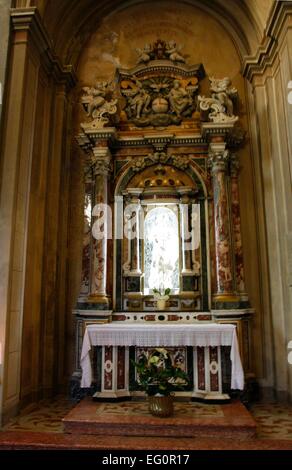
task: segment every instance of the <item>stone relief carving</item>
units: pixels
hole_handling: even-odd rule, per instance
[[[232,86],[230,78],[226,77],[219,79],[210,76],[210,96],[198,96],[199,82],[205,74],[202,64],[191,66],[183,65],[185,61],[174,39],[167,42],[159,39],[153,44],[146,44],[143,49],[136,49],[139,55],[139,66],[129,70],[118,69],[115,81],[102,81],[95,84],[95,86],[83,88],[82,104],[87,115],[88,121],[81,124],[83,130],[96,130],[116,124],[118,120],[118,101],[123,112],[120,119],[130,121],[138,127],[180,125],[182,121],[195,117],[194,113],[200,109],[202,122],[212,122],[217,124],[234,123],[239,119],[233,112],[238,95],[237,89]]]
[[[151,60],[169,60],[175,63],[178,62],[185,63],[185,59],[181,53],[182,45],[178,46],[174,40],[171,40],[168,42],[159,39],[153,44],[145,44],[144,49],[136,48],[138,56],[138,64],[143,63],[147,64]]]
[[[132,163],[132,169],[135,174],[143,170],[147,167],[151,166],[158,163],[165,164],[170,164],[179,169],[184,169],[188,168],[191,161],[190,157],[182,155],[168,155],[164,152],[157,152],[147,155],[146,157],[132,158],[131,165]]]
[[[188,92],[181,84],[179,80],[174,80],[172,89],[170,91],[168,96],[171,107],[177,116],[180,116],[186,109],[192,105],[192,98],[191,93]]]
[[[81,126],[84,130],[90,128],[94,128],[98,129],[102,128],[109,123],[109,115],[113,115],[117,113],[117,104],[118,100],[113,97],[114,90],[114,85],[109,82],[103,81],[98,83],[93,87],[83,87],[84,94],[82,98],[82,103],[85,110],[87,114],[87,117],[92,120],[86,123],[82,123]]]
[[[149,107],[151,100],[150,94],[147,91],[143,86],[142,82],[134,77],[136,87],[132,90],[134,91],[129,95],[128,101],[128,105],[130,108],[130,113],[138,119],[140,119],[142,115],[150,113]]]
[[[238,94],[236,87],[231,87],[231,82],[230,78],[226,77],[222,79],[216,79],[210,76],[210,89],[212,93],[211,97],[198,96],[199,106],[201,111],[202,119],[203,121],[206,115],[211,122],[218,123],[230,123],[238,121],[238,116],[234,116],[234,102],[236,101]]]
[[[142,127],[150,125],[159,126],[166,126],[172,124],[180,124],[183,118],[190,117],[196,108],[196,97],[195,95],[198,90],[197,79],[193,78],[188,79],[183,82],[181,80],[160,76],[146,79],[142,81],[133,75],[131,80],[124,81],[121,88],[121,93],[126,99],[126,107],[125,109],[128,119],[133,121],[135,125]]]

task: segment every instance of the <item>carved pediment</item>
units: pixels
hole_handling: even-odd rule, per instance
[[[154,44],[145,46],[143,50],[138,49],[138,64],[132,69],[117,69],[115,79],[108,82],[98,82],[94,85],[83,88],[82,104],[89,120],[80,125],[85,133],[95,132],[106,127],[115,127],[119,124],[120,128],[132,129],[136,127],[166,127],[172,125],[179,125],[185,122],[187,128],[192,119],[198,119],[195,114],[200,110],[201,121],[217,124],[234,124],[238,119],[234,112],[238,97],[237,89],[233,87],[229,78],[217,79],[210,77],[210,96],[199,96],[199,82],[206,76],[203,64],[191,65],[186,64],[180,47],[173,41],[166,42],[158,39]]]
[[[121,94],[125,99],[125,111],[127,120],[131,122],[138,127],[157,126],[179,125],[184,118],[191,118],[197,107],[197,96],[199,89],[199,81],[206,75],[202,64],[191,66],[165,59],[157,59],[151,60],[146,64],[139,64],[134,68],[129,70],[121,69],[117,70],[117,81],[119,85]]]

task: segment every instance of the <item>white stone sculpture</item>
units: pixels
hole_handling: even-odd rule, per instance
[[[169,41],[166,48],[165,53],[169,58],[171,61],[176,62],[180,62],[185,63],[185,61],[184,57],[180,54],[180,50],[182,47],[179,48],[174,40],[170,40],[172,41]]]
[[[234,116],[234,101],[238,95],[237,89],[231,86],[231,80],[227,77],[220,79],[216,79],[210,76],[210,88],[212,93],[211,97],[198,96],[198,100],[201,112],[208,112],[208,117],[211,122],[218,123],[230,123],[238,121],[238,116]]]
[[[152,48],[150,44],[145,44],[144,49],[136,48],[136,51],[138,55],[138,63],[146,63],[150,61],[151,57]]]
[[[111,83],[106,82],[98,82],[95,87],[84,87],[83,90],[85,94],[82,98],[82,103],[87,113],[87,116],[91,118],[92,120],[86,123],[82,123],[81,126],[83,129],[92,128],[103,128],[109,121],[108,115],[114,115],[117,111],[117,99],[114,99],[112,96],[114,89]]]

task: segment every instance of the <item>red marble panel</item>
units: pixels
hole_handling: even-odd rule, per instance
[[[118,347],[118,367],[117,386],[118,390],[124,390],[125,388],[125,347]]]
[[[208,321],[212,320],[212,319],[211,315],[199,315],[196,317],[198,321]]]
[[[204,347],[197,347],[197,365],[198,385],[198,390],[205,390],[206,385],[205,380],[205,354]]]
[[[106,346],[105,349],[104,371],[104,389],[107,390],[112,390],[113,386],[113,347],[110,347]]]
[[[180,318],[176,315],[168,315],[168,321],[178,321],[179,319]]]
[[[126,316],[124,315],[115,315],[112,317],[112,321],[124,321],[126,320]]]

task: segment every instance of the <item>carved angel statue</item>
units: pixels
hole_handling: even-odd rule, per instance
[[[136,51],[139,57],[138,58],[138,63],[146,63],[150,61],[152,49],[150,44],[145,44],[144,49],[136,48]]]
[[[215,123],[234,122],[238,121],[238,117],[233,114],[234,110],[234,106],[233,101],[237,96],[238,92],[237,92],[236,88],[230,86],[232,81],[227,77],[220,79],[215,79],[212,77],[210,77],[210,86],[212,94],[211,97],[199,96],[198,99],[200,110],[204,112],[207,111],[209,120]]]
[[[82,103],[87,113],[88,117],[92,118],[93,121],[91,123],[87,123],[80,125],[84,128],[89,127],[103,127],[109,120],[104,116],[109,114],[114,115],[117,111],[117,99],[112,99],[112,94],[114,90],[112,82],[103,81],[96,83],[95,87],[84,87],[83,90],[85,93],[82,99]]]
[[[174,80],[173,84],[173,88],[170,91],[168,96],[170,104],[172,109],[176,114],[178,116],[179,116],[190,106],[191,106],[193,101],[191,96],[187,91],[181,84],[179,80]]]
[[[134,82],[135,80],[136,87],[133,93],[132,97],[129,98],[129,102],[132,114],[138,119],[140,118],[142,114],[145,114],[149,112],[149,111],[148,107],[151,101],[151,97],[147,91],[143,86],[142,82],[135,77],[134,78]]]
[[[94,114],[96,110],[102,106],[105,102],[105,97],[107,90],[107,82],[100,82],[96,84],[96,87],[84,87],[83,90],[87,95],[88,96],[83,97],[83,102],[87,104],[87,116],[90,117],[94,118]]]
[[[234,108],[233,101],[237,96],[238,93],[236,88],[231,86],[231,81],[229,77],[225,77],[222,79],[216,79],[210,76],[210,80],[211,84],[210,86],[212,93],[212,97],[220,102],[226,109],[226,114],[229,116],[233,116],[233,112]]]
[[[168,42],[165,52],[169,57],[170,60],[174,62],[180,62],[185,63],[185,59],[184,58],[180,53],[180,49],[182,48],[177,46],[175,41],[173,40],[172,40]]]

